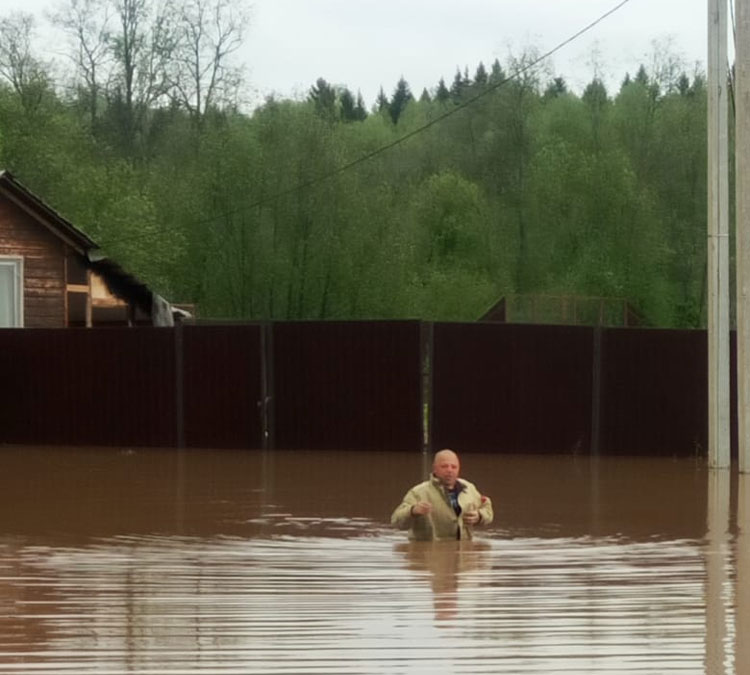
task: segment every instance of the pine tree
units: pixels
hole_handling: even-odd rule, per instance
[[[443,78],[441,77],[439,81],[437,89],[435,95],[435,100],[442,102],[447,102],[450,98],[450,93],[446,86]]]
[[[400,117],[406,107],[410,101],[413,101],[413,97],[408,84],[402,76],[397,84],[396,88],[392,97],[389,109],[391,118],[394,124],[397,124]]]
[[[474,78],[474,82],[479,88],[483,87],[487,84],[488,80],[488,74],[482,62],[480,62],[476,70]]]
[[[390,103],[387,96],[385,94],[382,85],[376,99],[375,108],[377,112],[388,111],[390,107]]]
[[[355,109],[354,110],[355,119],[359,121],[365,120],[367,116],[367,112],[365,106],[363,98],[359,90],[358,92]]]
[[[322,78],[318,78],[315,85],[311,88],[307,99],[314,103],[316,112],[322,117],[326,119],[333,120],[337,118],[336,105],[336,94],[335,89]]]
[[[431,98],[429,93],[426,87],[425,86],[419,100],[422,103],[427,103],[431,102]]]
[[[593,109],[600,110],[608,101],[608,96],[606,88],[603,82],[598,78],[594,78],[586,87],[583,93],[582,100]]]
[[[557,98],[567,93],[567,85],[563,77],[556,77],[548,85],[544,93],[544,99],[552,99]]]
[[[340,112],[342,121],[347,122],[355,121],[357,118],[355,112],[356,106],[353,94],[351,92],[347,87],[345,87],[339,91]]]
[[[500,64],[498,59],[495,59],[492,65],[491,70],[489,77],[489,82],[491,85],[495,85],[499,84],[507,79],[507,77]]]
[[[644,86],[648,86],[649,82],[649,78],[646,70],[644,66],[640,65],[635,77],[635,82]]]
[[[463,94],[465,86],[465,81],[460,69],[457,69],[450,91],[451,98],[455,103],[459,102]]]
[[[690,89],[690,81],[688,76],[684,73],[683,72],[679,78],[678,77],[677,88],[681,96],[685,96],[689,93]]]

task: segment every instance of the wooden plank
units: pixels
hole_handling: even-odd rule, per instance
[[[65,281],[65,245],[45,227],[13,203],[0,194],[0,254],[21,256],[24,261],[24,325],[28,327],[64,327],[66,314]]]

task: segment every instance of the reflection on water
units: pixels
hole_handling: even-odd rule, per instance
[[[395,548],[404,558],[407,569],[419,572],[421,577],[427,577],[432,593],[436,621],[461,620],[458,610],[459,592],[459,578],[465,579],[469,578],[468,572],[489,567],[491,547],[489,543],[479,540],[463,540],[461,541],[442,541],[434,542],[412,541],[397,544]],[[467,595],[467,588],[463,587],[462,594]]]
[[[386,524],[406,488],[421,479],[423,457],[406,453],[188,452],[3,448],[0,452],[0,672],[217,673],[693,673],[750,675],[750,651],[743,637],[750,629],[750,477],[710,471],[690,460],[463,456],[464,472],[496,503],[496,522],[476,540],[459,542],[409,542]]]

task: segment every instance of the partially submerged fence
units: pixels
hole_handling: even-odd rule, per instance
[[[444,447],[491,452],[678,455],[705,454],[707,439],[707,365],[705,332],[477,323],[471,324],[411,322],[300,322],[239,325],[188,325],[167,329],[124,329],[0,330],[0,443],[231,448],[299,448],[411,450]]]

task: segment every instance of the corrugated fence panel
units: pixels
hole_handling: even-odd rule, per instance
[[[585,327],[497,324],[434,324],[433,334],[431,426],[433,448],[451,446],[460,451],[587,453],[594,446],[606,454],[705,455],[707,443],[707,332],[646,329],[606,329],[598,333]],[[256,325],[185,326],[180,329],[0,329],[0,443],[141,446],[175,446],[179,443],[178,414],[182,419],[184,440],[189,447],[262,447],[262,328]],[[266,355],[274,404],[269,411],[277,448],[414,449],[422,446],[422,407],[420,322],[301,322],[274,324]],[[732,446],[736,457],[735,338],[732,334]],[[176,372],[176,355],[181,355],[183,373]]]
[[[10,443],[145,446],[170,446],[175,444],[175,368],[173,331],[165,329],[24,329],[0,332],[0,348],[3,377],[0,440]]]
[[[231,326],[184,326],[183,332],[185,444],[190,447],[219,448],[262,448],[261,412],[259,406],[261,398],[261,328],[256,325],[235,325]]]
[[[601,448],[603,453],[658,456],[701,454],[706,452],[708,435],[707,350],[707,333],[703,331],[640,329],[604,330],[602,340]]]
[[[589,452],[591,437],[593,329],[584,327],[515,325],[511,324],[435,324],[433,331],[434,347],[432,436],[434,448],[451,447],[459,451],[467,450],[515,453],[552,453]]]
[[[307,323],[274,323],[273,339],[276,446],[280,448],[381,449],[416,450],[422,446],[421,419],[420,328],[419,322],[339,323],[335,322]]]

